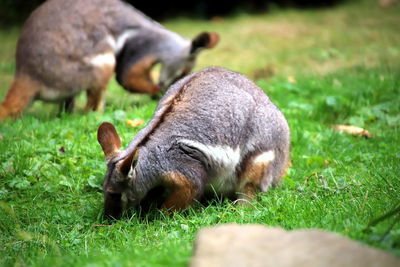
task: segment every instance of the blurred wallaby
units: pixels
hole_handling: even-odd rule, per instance
[[[276,184],[284,174],[289,162],[289,130],[287,122],[283,115],[258,86],[241,74],[217,67],[210,67],[185,77],[171,86],[161,100],[150,123],[137,134],[126,150],[121,150],[121,141],[113,125],[106,122],[98,128],[98,140],[105,154],[108,168],[103,185],[105,200],[105,216],[119,218],[126,207],[137,207],[150,191],[158,187],[164,188],[166,196],[161,207],[176,210],[183,209],[209,192],[236,198],[244,202],[252,199],[256,191],[267,191],[271,184]]]
[[[0,118],[18,115],[35,99],[41,99],[47,101],[62,102],[67,111],[71,111],[74,104],[74,97],[81,91],[87,91],[87,101],[86,110],[97,110],[102,108],[104,91],[115,69],[117,81],[128,91],[155,95],[160,89],[165,88],[177,79],[191,71],[198,53],[203,49],[215,46],[220,38],[216,33],[201,33],[192,41],[166,29],[126,3],[119,0],[48,0],[33,12],[24,25],[17,45],[16,56],[16,72],[14,81],[0,108]],[[159,84],[154,83],[150,76],[150,69],[157,63],[161,64]]]

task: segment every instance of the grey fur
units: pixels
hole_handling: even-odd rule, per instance
[[[289,127],[283,115],[264,93],[260,88],[241,74],[218,67],[210,67],[185,77],[170,87],[160,102],[154,116],[147,126],[138,133],[126,150],[121,152],[109,161],[109,169],[105,177],[104,192],[118,192],[126,195],[130,205],[135,206],[140,202],[151,189],[163,183],[163,175],[170,172],[182,174],[189,179],[196,192],[193,198],[200,199],[212,183],[219,168],[223,168],[223,164],[208,154],[207,149],[199,149],[203,144],[207,148],[224,148],[234,156],[236,151],[240,151],[239,162],[231,171],[234,177],[226,177],[233,180],[233,187],[216,189],[222,191],[216,193],[234,194],[239,182],[239,176],[247,164],[246,160],[267,151],[273,151],[275,156],[268,169],[258,190],[266,191],[270,184],[278,181],[289,161]],[[138,158],[134,160],[129,173],[122,173],[115,168],[131,155],[138,150]],[[224,158],[229,161],[235,159],[229,158]],[[118,183],[116,177],[120,177]]]
[[[86,91],[93,96],[94,104],[88,104],[87,109],[101,109],[102,104],[103,92],[115,69],[117,75],[117,79],[124,88],[130,91],[141,92],[156,94],[160,88],[164,89],[177,79],[186,74],[194,66],[196,54],[190,53],[192,49],[192,41],[168,30],[143,14],[130,5],[120,0],[47,0],[30,15],[23,28],[17,45],[16,56],[16,71],[14,89],[9,91],[9,95],[0,107],[0,118],[14,115],[21,112],[34,99],[59,102],[68,100],[71,104],[75,96],[82,91]],[[141,76],[130,81],[129,85],[124,82],[132,71],[132,67],[149,58],[152,63],[148,63],[138,68]],[[151,79],[149,73],[151,67],[158,62],[162,64],[159,84],[155,84]],[[18,107],[12,106],[18,96],[23,102]],[[137,80],[141,80],[141,85],[138,84]]]
[[[135,30],[139,33],[126,41],[127,45],[137,39],[144,43],[151,42],[160,61],[169,65],[172,60],[183,60],[186,51],[190,49],[191,42],[161,26],[131,6],[119,0],[50,0],[34,11],[24,26],[17,48],[17,72],[25,71],[50,88],[68,91],[64,94],[70,96],[77,93],[71,89],[82,90],[93,86],[92,82],[98,80],[92,66],[89,65],[82,59],[116,49],[107,40],[107,36],[112,36],[115,40],[128,29]],[[142,54],[138,47],[135,56]]]

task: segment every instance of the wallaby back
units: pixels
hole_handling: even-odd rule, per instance
[[[107,206],[106,214],[120,214],[122,210],[115,212],[109,202],[109,192],[127,201],[126,205],[138,205],[154,188],[165,187],[168,193],[163,205],[167,208],[181,209],[191,204],[194,199],[200,199],[208,192],[230,196],[243,200],[252,200],[256,191],[267,191],[271,184],[276,184],[289,164],[289,129],[286,120],[281,112],[257,86],[241,74],[216,67],[210,67],[188,76],[171,86],[159,104],[151,121],[133,140],[125,151],[121,151],[115,154],[108,152],[113,157],[108,161],[109,169],[105,179],[104,188]],[[104,151],[112,150],[112,146],[100,140],[109,132],[114,133],[115,129],[108,131],[110,124],[104,124],[99,129],[98,135]]]
[[[126,149],[119,154],[119,155],[112,159],[112,162],[117,162],[122,160],[126,158],[131,154],[137,149],[139,145],[143,144],[148,138],[160,125],[163,121],[166,115],[170,112],[175,101],[179,98],[181,94],[185,84],[193,78],[196,77],[196,72],[195,74],[191,74],[183,78],[174,84],[169,88],[161,99],[156,109],[152,118],[146,126],[146,127],[139,131],[134,138],[130,143]]]
[[[252,82],[240,74],[220,68],[213,67],[201,71],[185,80],[179,94],[176,94],[173,103],[146,143],[142,145],[152,152],[154,148],[166,147],[166,152],[171,146],[171,142],[178,142],[180,149],[183,145],[188,149],[197,150],[204,165],[210,167],[207,173],[217,172],[221,176],[227,175],[220,190],[225,191],[234,191],[237,169],[244,168],[243,164],[249,157],[256,156],[261,153],[272,151],[273,157],[270,177],[261,186],[266,190],[270,184],[278,180],[287,164],[289,152],[289,128],[283,115],[262,91]]]

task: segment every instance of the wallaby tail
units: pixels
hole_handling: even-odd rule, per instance
[[[28,107],[37,93],[39,88],[39,84],[28,76],[24,75],[20,75],[15,77],[13,82],[4,100],[0,105],[0,120],[4,119],[8,117],[16,117],[22,114],[24,110]]]

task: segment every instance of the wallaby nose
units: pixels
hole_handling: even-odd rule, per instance
[[[121,194],[116,194],[107,192],[105,193],[104,212],[104,217],[107,221],[108,220],[120,219],[122,215],[123,210],[121,200]]]
[[[154,87],[154,92],[159,92],[163,87],[161,85],[157,84],[155,84]]]

